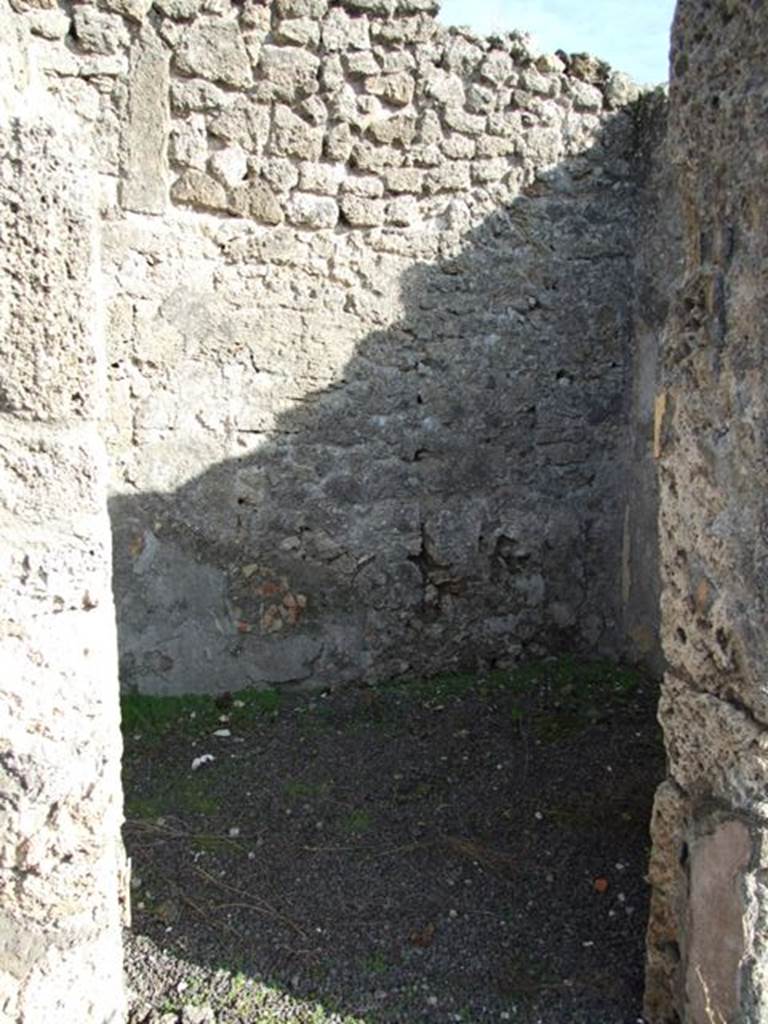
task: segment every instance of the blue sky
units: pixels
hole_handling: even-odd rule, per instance
[[[674,10],[674,0],[581,0],[440,0],[440,19],[444,24],[467,25],[483,35],[498,30],[519,29],[531,33],[542,51],[565,50],[569,52],[587,51],[607,61],[616,69],[628,72],[639,84],[657,84],[667,79],[667,62],[669,31]]]

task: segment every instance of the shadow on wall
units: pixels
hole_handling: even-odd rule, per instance
[[[232,449],[244,452],[211,467],[171,493],[140,493],[111,500],[123,685],[149,692],[215,691],[268,683],[327,683],[507,665],[522,656],[561,651],[622,654],[621,558],[631,366],[632,260],[639,177],[636,122],[625,112],[611,119],[597,145],[541,176],[524,194],[468,230],[468,205],[454,199],[433,231],[435,259],[415,264],[407,252],[425,244],[422,231],[296,232],[232,222],[221,245],[222,266],[252,268],[260,262],[314,278],[314,293],[275,309],[257,288],[229,312],[218,300],[179,287],[159,312],[184,335],[186,349],[204,377],[234,366],[252,384],[231,424]],[[338,374],[310,391],[306,381],[321,379],[336,330],[376,321]],[[324,294],[339,250],[358,273],[338,311],[324,306]],[[398,271],[401,316],[387,322],[387,292],[376,277],[390,275]],[[267,429],[249,427],[278,394],[295,398]],[[296,319],[310,325],[303,341],[292,334]]]

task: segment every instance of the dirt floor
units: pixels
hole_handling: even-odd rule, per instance
[[[523,1024],[633,1024],[641,1018],[648,828],[653,791],[663,774],[663,752],[655,718],[657,685],[625,669],[560,659],[486,677],[454,676],[426,682],[291,696],[269,692],[177,699],[127,697],[124,704],[126,817],[125,839],[133,866],[133,929],[127,941],[126,969],[132,996],[131,1023],[194,1024],[360,1024],[513,1021]]]

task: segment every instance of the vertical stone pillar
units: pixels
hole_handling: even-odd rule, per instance
[[[115,628],[110,585],[105,455],[97,431],[105,382],[97,291],[96,192],[88,174],[89,150],[42,93],[25,91],[24,41],[15,18],[0,0],[0,1016],[2,1024],[115,1024],[124,1017],[118,884],[122,866],[119,726]]]
[[[670,146],[684,226],[685,263],[664,336],[660,389],[655,410],[655,444],[659,458],[663,641],[668,664],[659,710],[668,752],[669,776],[658,792],[654,813],[646,1013],[653,1023],[728,1024],[768,1021],[768,884],[768,290],[768,217],[766,99],[768,92],[768,6],[744,0],[680,0],[673,29]]]

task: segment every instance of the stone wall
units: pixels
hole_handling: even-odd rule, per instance
[[[660,390],[656,405],[657,450],[660,457],[660,524],[663,642],[669,666],[663,686],[660,711],[669,759],[669,778],[658,792],[653,821],[654,850],[650,875],[653,887],[646,1014],[652,1022],[756,1022],[768,1019],[766,848],[768,742],[766,578],[768,547],[766,444],[766,326],[768,309],[765,269],[768,260],[765,107],[768,90],[768,8],[745,0],[687,0],[679,5],[673,34],[670,133],[670,150],[683,217],[685,262],[664,336]]]
[[[0,531],[0,1021],[4,1024],[42,1024],[49,1021],[106,1024],[124,1019],[117,882],[122,872],[117,663],[114,612],[110,588],[110,547],[106,500],[107,464],[96,425],[104,410],[105,379],[97,288],[97,233],[88,147],[65,111],[54,106],[32,77],[23,25],[0,0]]]
[[[323,683],[493,665],[561,649],[618,654],[626,651],[621,564],[631,357],[632,266],[637,190],[637,124],[623,105],[636,95],[628,80],[594,59],[536,55],[519,33],[483,39],[438,25],[430,0],[276,0],[271,4],[189,0],[112,0],[44,10],[13,0],[36,34],[36,50],[55,90],[94,135],[100,175],[111,394],[112,517],[123,679],[127,686],[158,692],[227,689],[252,683]]]

